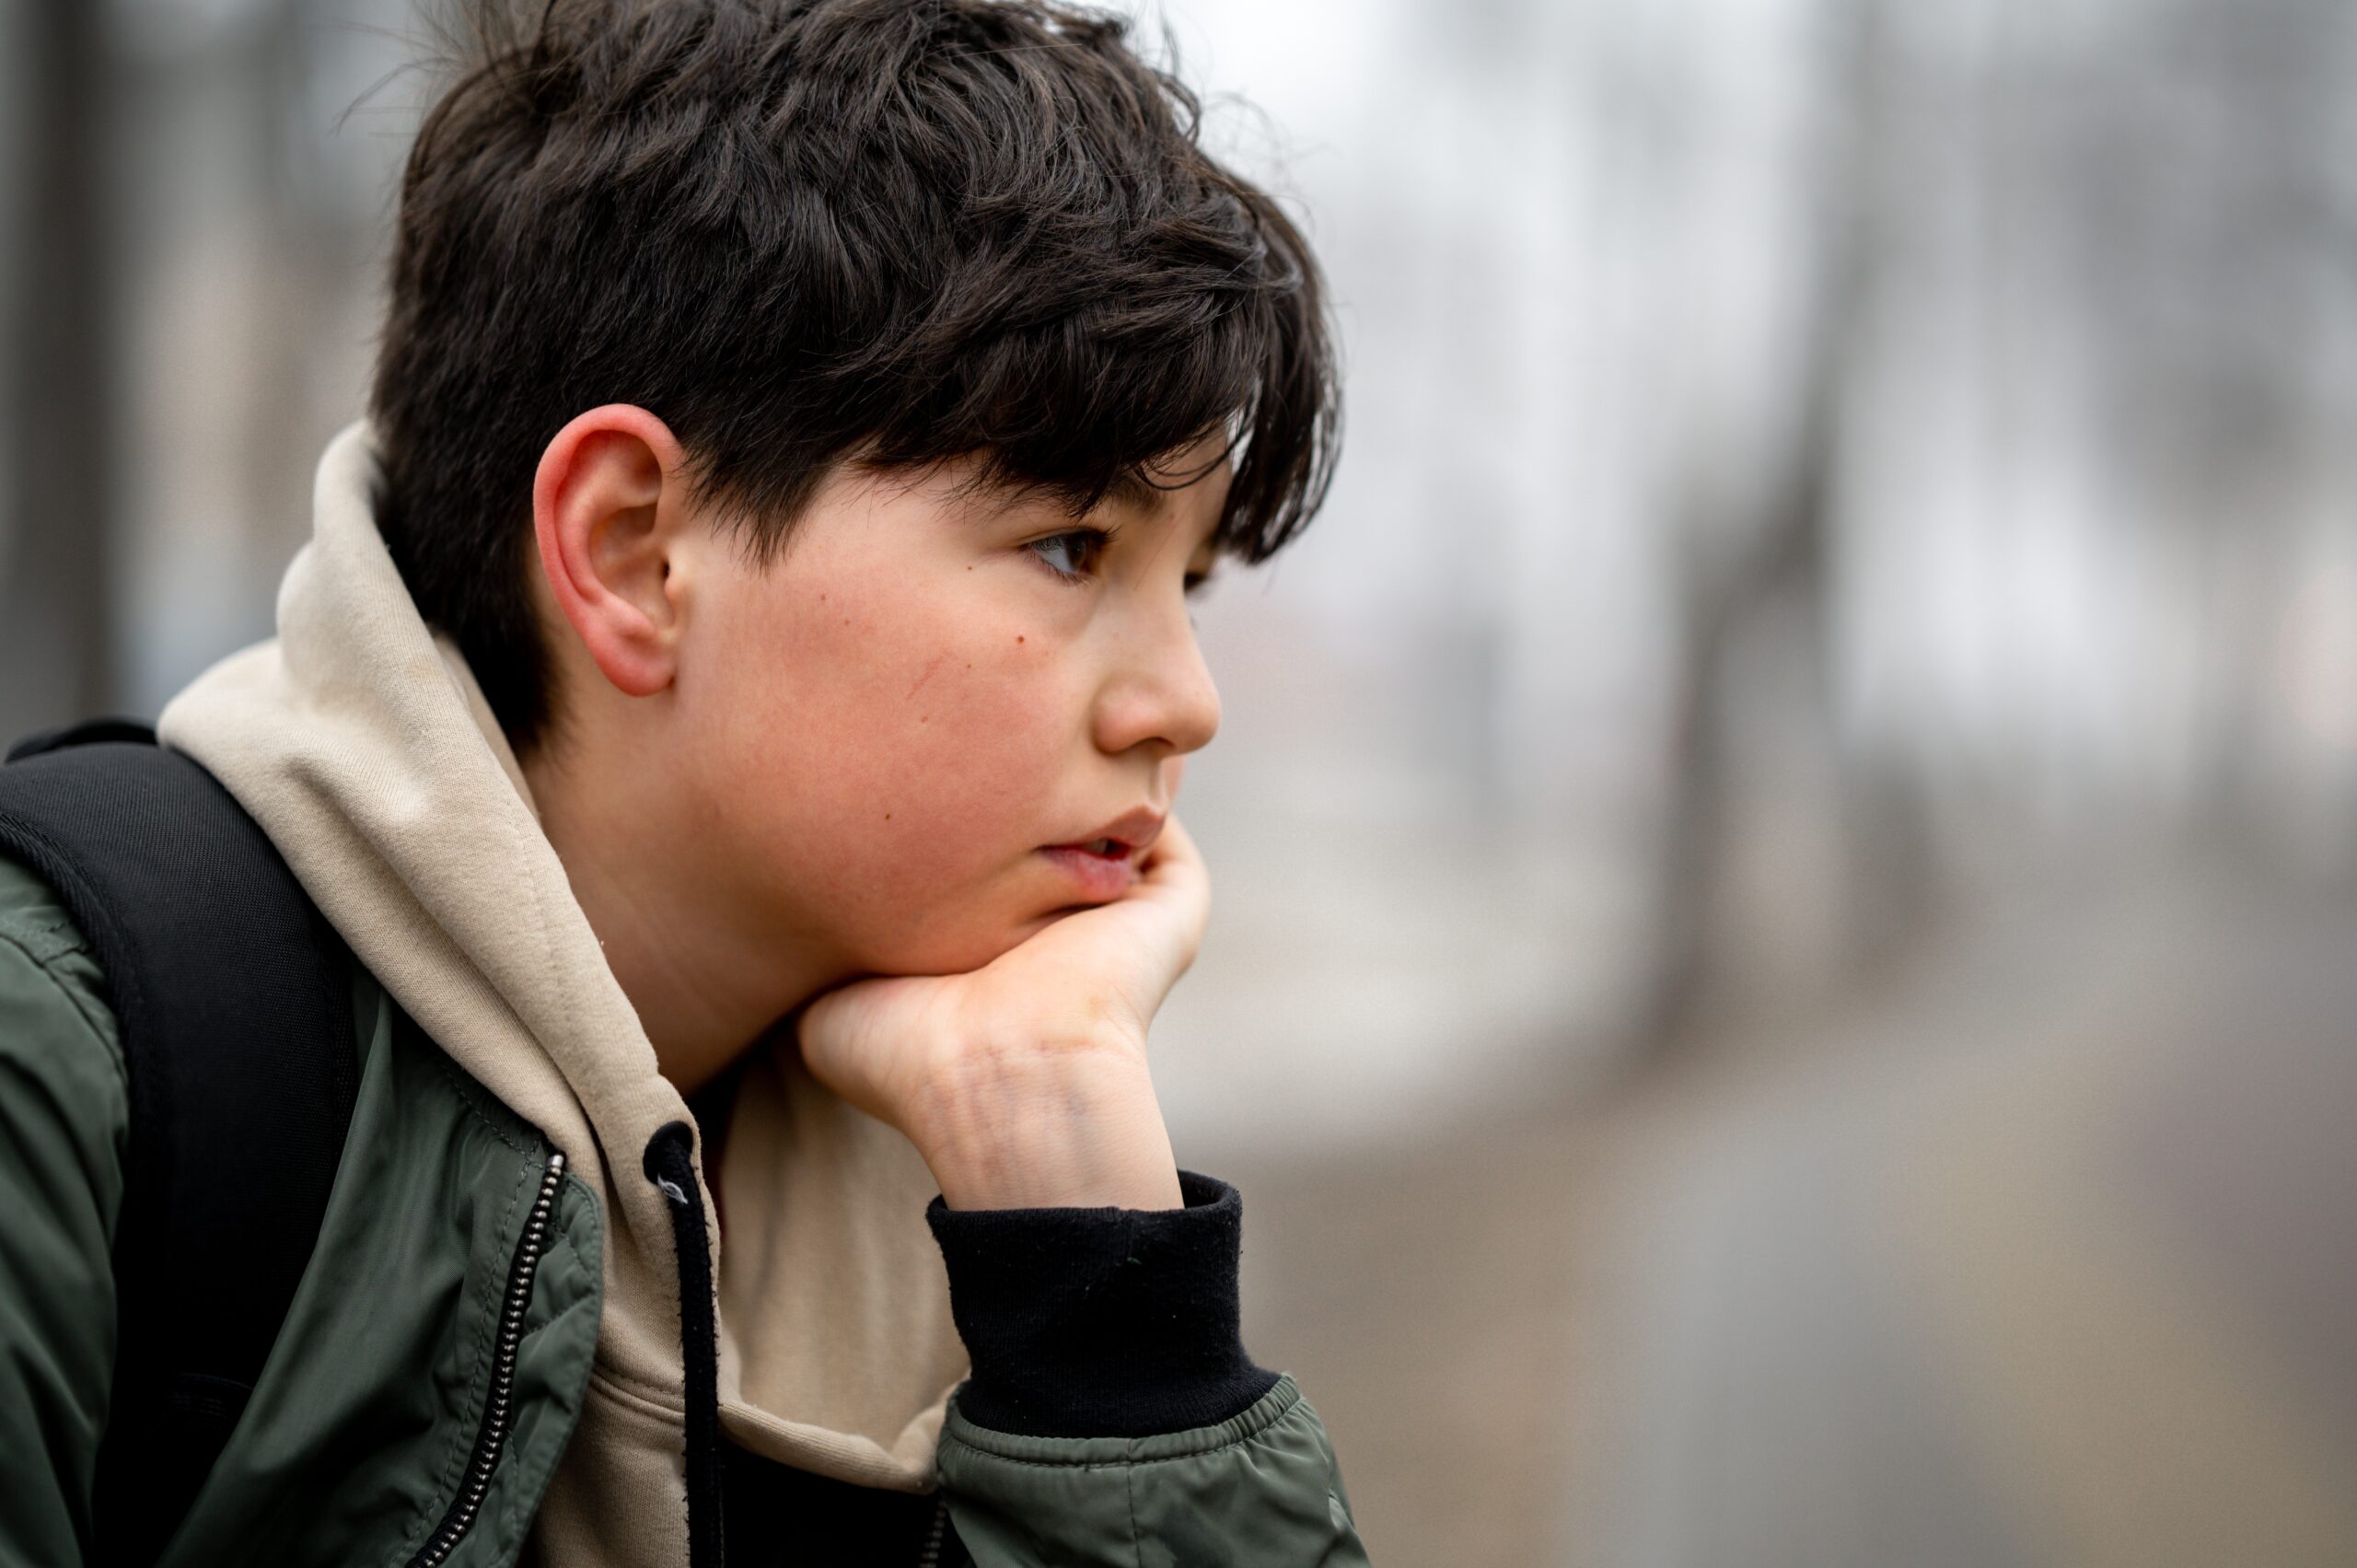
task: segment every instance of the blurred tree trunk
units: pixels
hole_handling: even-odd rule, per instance
[[[1881,0],[1843,0],[1828,9],[1826,86],[1846,107],[1828,137],[1823,238],[1811,291],[1789,447],[1771,477],[1742,498],[1757,503],[1745,517],[1686,517],[1680,537],[1689,544],[1666,772],[1672,791],[1663,831],[1653,968],[1637,1014],[1638,1040],[1668,1048],[1689,1032],[1699,1005],[1730,977],[1729,936],[1742,924],[1721,912],[1743,828],[1736,807],[1755,781],[1732,719],[1764,639],[1784,639],[1774,651],[1806,666],[1810,713],[1825,719],[1818,743],[1833,747],[1827,577],[1847,410],[1875,297],[1875,257],[1886,215],[1875,150],[1885,131]],[[1855,962],[1902,933],[1925,868],[1920,814],[1901,780],[1833,759],[1831,799],[1816,803],[1837,820],[1840,847],[1825,874],[1835,888],[1843,961]],[[1724,487],[1702,484],[1698,494],[1723,495]]]
[[[17,128],[25,140],[23,245],[11,308],[14,318],[5,408],[15,427],[6,517],[8,536],[0,551],[0,738],[99,711],[115,702],[116,683],[109,549],[112,520],[113,367],[105,164],[106,106],[110,99],[102,6],[87,0],[29,0],[17,22],[26,50],[17,75],[25,95]]]

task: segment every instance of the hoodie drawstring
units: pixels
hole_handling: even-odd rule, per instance
[[[725,1568],[725,1548],[718,1420],[717,1330],[712,1249],[694,1167],[692,1128],[676,1120],[656,1130],[643,1156],[644,1175],[661,1190],[670,1208],[679,1280],[681,1335],[686,1388],[686,1474],[691,1568]]]

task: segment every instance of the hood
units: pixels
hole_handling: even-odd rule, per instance
[[[288,568],[277,601],[278,636],[226,657],[174,697],[158,717],[158,738],[203,762],[256,819],[361,961],[449,1055],[562,1149],[603,1207],[605,1287],[597,1362],[579,1426],[543,1505],[540,1527],[552,1562],[685,1563],[684,1401],[679,1280],[668,1206],[640,1164],[657,1128],[694,1118],[667,1078],[544,834],[525,777],[462,656],[422,621],[375,525],[373,497],[378,471],[368,424],[360,420],[335,436],[317,468],[313,534]],[[721,1424],[728,1436],[761,1456],[858,1484],[905,1490],[928,1487],[944,1403],[967,1365],[949,1314],[946,1273],[923,1213],[936,1186],[907,1141],[824,1090],[803,1071],[790,1038],[755,1041],[722,1147],[729,1226],[718,1270]]]

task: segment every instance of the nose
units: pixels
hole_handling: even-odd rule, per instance
[[[1178,755],[1194,751],[1210,743],[1220,722],[1220,698],[1182,603],[1174,612],[1160,613],[1122,639],[1115,670],[1100,690],[1094,718],[1096,745],[1108,754],[1120,754],[1142,744],[1159,741]]]

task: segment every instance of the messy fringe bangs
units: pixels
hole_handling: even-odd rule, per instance
[[[987,481],[1051,493],[1078,516],[1130,479],[1169,486],[1157,463],[1220,431],[1235,468],[1215,540],[1221,552],[1258,563],[1292,540],[1322,504],[1340,442],[1335,369],[1320,274],[1303,236],[1271,199],[1202,150],[1199,101],[1177,77],[1132,53],[1121,18],[1047,0],[532,0],[518,12],[478,2],[465,34],[471,58],[424,121],[405,173],[389,312],[370,403],[384,464],[379,524],[422,610],[459,642],[519,750],[547,720],[546,666],[528,596],[530,480],[545,444],[581,409],[624,401],[656,412],[688,451],[697,497],[740,519],[762,554],[781,547],[827,473],[845,459],[894,469],[980,453]]]

